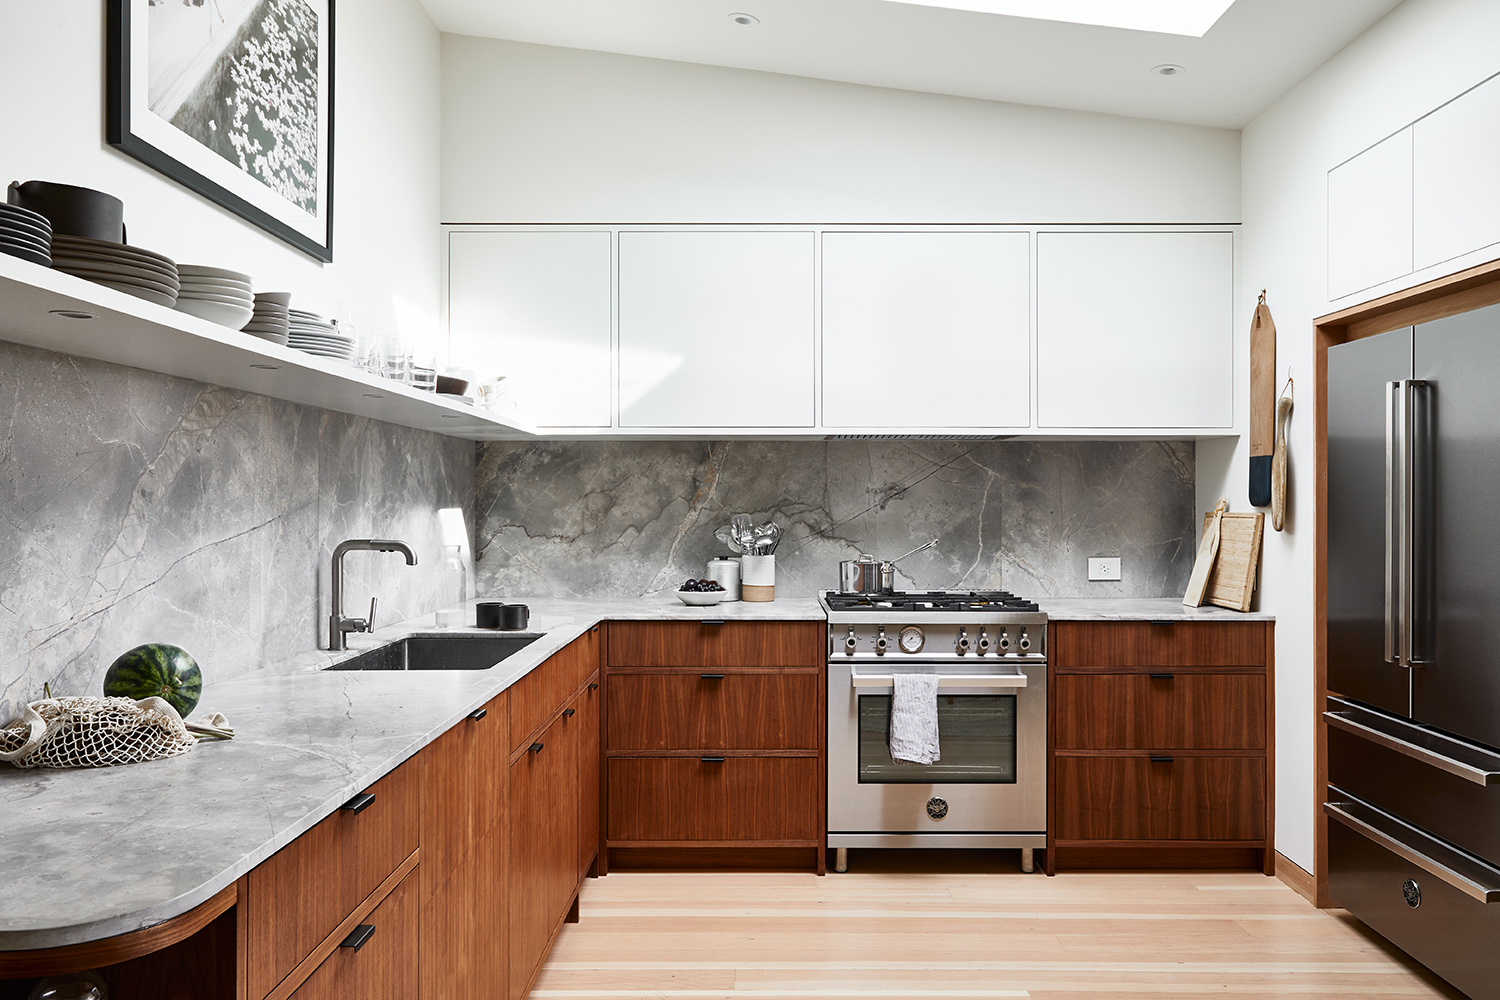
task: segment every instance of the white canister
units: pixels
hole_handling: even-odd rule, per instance
[[[745,555],[741,557],[742,573],[741,599],[746,602],[769,602],[774,600],[775,568],[774,555]]]
[[[707,563],[707,578],[720,584],[726,592],[723,602],[741,601],[741,564],[739,559],[728,557],[716,557]]]

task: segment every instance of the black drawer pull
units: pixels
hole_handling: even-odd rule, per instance
[[[702,624],[706,626],[721,626],[726,624],[726,620],[721,620],[703,619]]]
[[[596,682],[590,682],[588,685],[588,691],[593,691],[599,689],[599,684]]]
[[[563,711],[562,715],[566,718],[570,718],[576,714],[576,709],[569,707]]]
[[[1170,620],[1153,620],[1148,623],[1153,626],[1170,626],[1174,624],[1174,622]]]
[[[699,759],[704,763],[725,763],[725,757],[703,757]]]
[[[724,679],[725,675],[721,673],[705,673],[700,674],[700,678],[706,680],[720,680]]]
[[[1152,763],[1173,763],[1175,759],[1171,756],[1161,755],[1153,755],[1148,758]]]
[[[1172,680],[1176,676],[1172,673],[1150,673],[1149,678],[1157,680]]]
[[[589,629],[589,631],[591,634],[599,632],[600,626],[596,624]]]
[[[366,944],[377,928],[372,924],[360,924],[340,943],[340,948],[347,948],[357,952]]]
[[[350,799],[340,807],[341,810],[356,814],[362,811],[371,805],[375,800],[375,794],[368,792],[363,792]]]
[[[480,708],[469,714],[468,718],[474,721],[478,721],[486,717],[488,709]]]
[[[533,753],[540,753],[544,747],[544,743],[540,742],[535,742],[528,747],[528,752]]]

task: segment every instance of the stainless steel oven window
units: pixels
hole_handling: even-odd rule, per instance
[[[858,782],[862,784],[1014,784],[1017,779],[1016,754],[1016,695],[938,695],[938,714],[941,760],[929,766],[894,762],[889,752],[888,739],[891,695],[858,695]]]

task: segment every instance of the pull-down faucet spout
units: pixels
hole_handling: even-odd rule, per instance
[[[408,566],[417,565],[417,555],[404,541],[387,539],[350,539],[337,544],[332,557],[331,602],[332,607],[329,622],[329,650],[340,651],[347,649],[347,633],[353,631],[364,632],[373,631],[376,603],[372,598],[369,619],[346,618],[343,613],[343,556],[350,551],[398,552],[404,555]]]

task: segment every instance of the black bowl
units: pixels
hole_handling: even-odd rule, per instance
[[[124,243],[123,202],[114,196],[92,189],[43,181],[32,180],[25,182],[11,182],[7,195],[7,202],[38,213],[50,221],[53,233],[94,239],[115,243]]]

